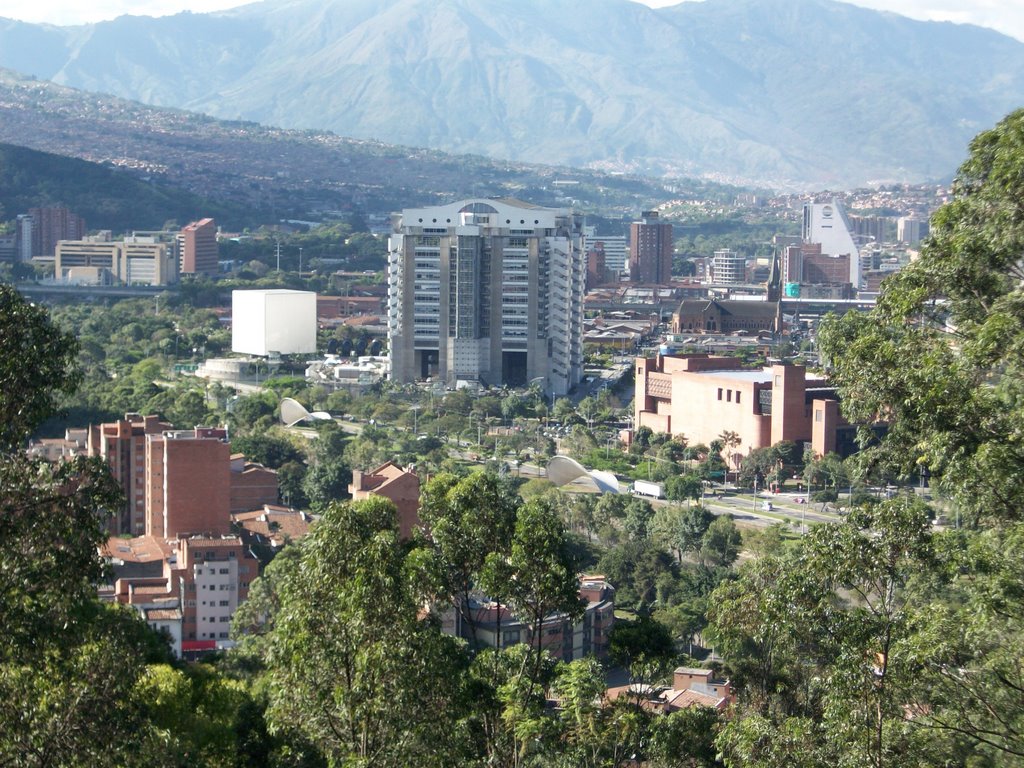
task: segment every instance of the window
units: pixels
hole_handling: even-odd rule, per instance
[[[228,556],[231,560],[232,559],[236,558],[236,551],[232,550],[228,552]]]
[[[823,420],[823,411],[819,409],[815,409],[815,422],[820,424]]]
[[[228,633],[226,632],[221,632],[220,634],[219,632],[219,637],[222,638],[226,639],[228,637]]]
[[[230,620],[228,616],[222,616],[218,618],[221,623],[226,623]]]
[[[230,602],[229,600],[220,600],[219,603],[220,606],[225,607],[229,606]]]
[[[726,394],[726,398],[727,402],[732,402],[732,394],[733,394],[732,390],[727,390]]]
[[[780,375],[776,375],[775,378],[775,385],[777,386],[781,386],[782,384],[782,376]]]
[[[228,568],[219,568],[219,573],[223,575],[229,574],[229,572],[230,572]]]
[[[735,394],[736,394],[735,401],[738,405],[740,403],[741,397],[741,393],[738,389]]]
[[[718,388],[717,393],[717,398],[720,402],[721,401],[723,397],[723,390],[722,388]]]

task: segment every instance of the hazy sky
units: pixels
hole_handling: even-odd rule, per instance
[[[244,4],[244,0],[1,0],[0,5],[0,17],[65,25],[106,20],[125,14],[158,16],[171,14],[186,10],[201,12],[224,9]],[[913,18],[968,23],[989,27],[1024,41],[1024,0],[849,0],[855,4],[882,10],[890,10]],[[676,4],[679,0],[639,0],[650,6],[658,7]]]

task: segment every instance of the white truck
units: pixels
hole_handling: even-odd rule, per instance
[[[657,499],[664,499],[664,487],[662,483],[642,480],[635,480],[633,486],[632,491],[633,495],[651,497]]]

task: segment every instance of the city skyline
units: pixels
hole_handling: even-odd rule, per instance
[[[85,5],[74,0],[9,0],[0,17],[36,23],[67,25],[85,24],[108,20],[124,15],[165,16],[187,11],[206,13],[237,7],[247,4],[238,0],[103,0]],[[890,11],[916,19],[971,24],[990,28],[1024,42],[1024,0],[852,0],[852,4],[882,11]],[[636,0],[656,9],[677,4],[677,0]]]

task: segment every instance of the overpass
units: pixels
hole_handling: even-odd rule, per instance
[[[177,289],[173,286],[98,286],[51,284],[23,282],[14,284],[15,288],[22,294],[28,297],[75,297],[88,299],[93,298],[137,298],[156,297],[162,294],[173,292]]]

